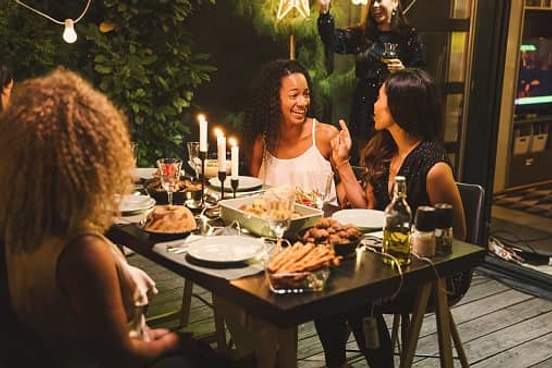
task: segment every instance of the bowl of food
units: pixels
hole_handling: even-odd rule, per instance
[[[305,242],[311,242],[319,244],[326,244],[332,247],[337,255],[346,256],[354,253],[360,241],[362,234],[358,228],[350,224],[343,224],[332,218],[322,218],[315,223],[312,227],[308,229],[303,233],[302,240]]]
[[[331,247],[312,243],[305,243],[297,242],[291,246],[273,252],[265,267],[265,272],[271,291],[278,294],[295,293],[299,293],[309,291],[319,291],[323,290],[330,273],[330,267],[337,266],[341,263],[341,257],[336,255],[334,251]]]
[[[177,188],[173,193],[173,204],[184,204],[188,199],[200,197],[201,187],[201,182],[198,180],[193,180],[189,178],[182,177]],[[151,197],[155,199],[158,204],[168,204],[168,198],[167,193],[163,188],[159,177],[154,177],[144,182],[144,187],[146,191]]]

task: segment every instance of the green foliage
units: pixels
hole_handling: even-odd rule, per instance
[[[217,69],[208,64],[208,55],[195,53],[191,34],[186,31],[185,20],[202,4],[214,4],[215,0],[166,0],[150,1],[128,0],[105,0],[92,3],[93,9],[76,27],[80,39],[75,45],[66,45],[61,39],[62,28],[11,2],[0,8],[0,44],[9,65],[13,66],[18,77],[26,77],[42,73],[57,65],[64,65],[81,73],[112,99],[126,114],[129,120],[134,139],[138,144],[139,164],[151,164],[160,156],[182,154],[182,142],[190,133],[191,120],[186,124],[183,119],[199,85],[210,80],[210,75]],[[80,14],[82,3],[69,6],[72,14]],[[67,9],[57,9],[55,4],[45,10],[51,15]],[[114,26],[108,32],[100,32],[101,23]]]
[[[319,37],[317,27],[318,9],[315,1],[311,7],[310,15],[306,18],[299,17],[297,11],[293,11],[285,18],[278,21],[276,15],[280,0],[236,0],[235,10],[237,14],[250,18],[259,34],[270,35],[277,41],[285,42],[292,33],[296,39],[297,60],[308,69],[314,86],[315,99],[319,106],[314,108],[318,114],[322,113],[320,106],[329,105],[333,94],[343,88],[350,88],[355,81],[354,68],[340,74],[335,73],[330,75],[325,71],[323,46]],[[334,4],[332,11],[337,17],[341,16],[342,11],[339,5]]]

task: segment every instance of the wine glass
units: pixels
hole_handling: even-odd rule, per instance
[[[387,63],[392,59],[396,59],[398,55],[397,49],[399,44],[390,42],[385,42],[384,45],[384,50],[382,54],[382,61],[383,63]]]
[[[178,190],[180,178],[180,173],[182,165],[182,161],[178,159],[174,158],[163,158],[156,161],[160,174],[161,183],[163,188],[167,193],[168,199],[168,204],[171,205],[173,204],[173,192]]]
[[[334,181],[334,177],[333,172],[329,171],[309,171],[306,176],[308,189],[312,195],[316,208],[321,209],[323,208],[324,204],[334,199],[335,198],[331,198],[332,190],[332,185]]]
[[[199,174],[201,170],[201,161],[199,157],[199,151],[200,143],[198,142],[187,142],[188,157],[189,161],[188,162],[190,166],[191,166],[195,173],[196,178],[199,178]]]
[[[295,196],[294,191],[290,188],[273,188],[266,192],[263,197],[266,208],[265,218],[268,224],[277,240],[277,248],[281,247],[281,242],[285,232],[289,228],[291,219],[293,215],[294,210]]]

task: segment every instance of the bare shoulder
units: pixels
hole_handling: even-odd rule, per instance
[[[319,122],[318,121],[316,128],[317,139],[329,142],[330,140],[338,134],[338,129],[334,126],[330,124]]]
[[[111,250],[105,240],[100,237],[89,235],[83,235],[68,243],[60,256],[58,266],[59,275],[67,276],[71,275],[73,276],[80,274],[83,278],[87,275],[93,276],[100,274],[106,270],[114,267],[115,262]]]
[[[427,175],[427,181],[431,183],[439,183],[454,182],[454,178],[451,166],[444,162],[439,162],[431,167]]]

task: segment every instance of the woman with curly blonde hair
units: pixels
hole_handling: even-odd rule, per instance
[[[0,118],[0,238],[4,241],[10,301],[20,321],[38,334],[59,366],[142,366],[180,348],[179,336],[164,329],[150,329],[145,325],[142,311],[147,301],[147,291],[155,291],[155,284],[144,272],[127,264],[117,247],[101,235],[111,224],[118,207],[118,198],[130,190],[132,183],[133,160],[129,132],[124,118],[103,94],[95,90],[78,75],[60,68],[43,77],[23,82],[16,90],[9,107]]]

